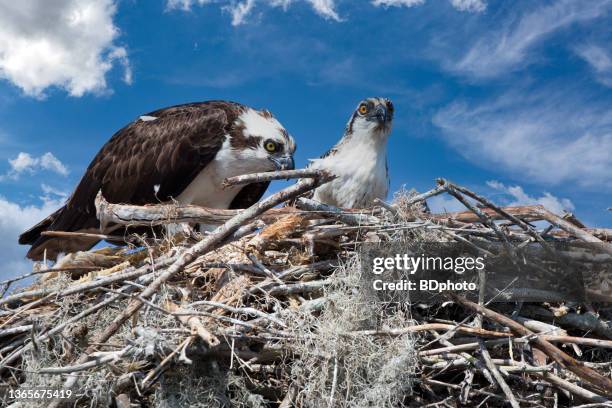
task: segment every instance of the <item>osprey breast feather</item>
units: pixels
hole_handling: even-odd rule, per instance
[[[360,102],[347,123],[344,134],[338,143],[329,151],[319,159],[314,159],[309,167],[325,169],[337,176],[337,178],[317,188],[313,195],[313,199],[323,203],[345,208],[361,208],[371,206],[376,198],[382,199],[386,197],[389,187],[389,181],[387,161],[387,141],[391,130],[394,112],[394,107],[390,100],[385,98],[369,98]]]
[[[100,232],[94,201],[99,190],[109,202],[143,205],[175,200],[182,204],[193,204],[217,208],[245,208],[257,202],[263,195],[269,183],[258,183],[223,189],[222,182],[227,177],[256,172],[293,169],[294,140],[270,112],[256,110],[237,103],[222,101],[211,101],[174,106],[158,110],[142,116],[114,134],[94,158],[75,190],[64,206],[20,236],[19,243],[32,245],[27,257],[41,260],[45,252],[48,259],[53,259],[60,253],[89,249],[97,243],[96,239],[48,237],[40,234],[44,231],[67,231]],[[123,235],[124,226],[111,226],[110,230],[116,235]]]

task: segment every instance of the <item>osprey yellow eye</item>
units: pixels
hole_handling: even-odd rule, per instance
[[[363,104],[358,108],[359,113],[362,114],[362,115],[367,113],[368,112],[368,108],[367,105]]]
[[[277,145],[275,142],[271,141],[267,141],[264,146],[267,151],[271,153],[275,152],[277,149]]]

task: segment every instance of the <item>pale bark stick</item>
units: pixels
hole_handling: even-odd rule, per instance
[[[296,200],[296,206],[301,209],[304,209],[312,212],[313,211],[321,212],[326,215],[330,215],[342,222],[348,225],[376,224],[380,222],[378,218],[365,213],[366,210],[362,210],[363,213],[355,213],[348,212],[343,209],[329,205],[321,203],[311,199],[302,197]]]
[[[542,373],[533,373],[554,385],[571,393],[579,396],[590,401],[601,402],[610,402],[608,399],[561,378],[551,373],[546,372]]]
[[[513,408],[521,408],[511,390],[496,366],[493,362],[489,353],[483,341],[480,339],[479,343],[481,354],[484,360],[487,367],[508,399],[508,403],[509,402]]]
[[[267,172],[258,173],[243,175],[227,178],[223,182],[223,186],[226,187],[245,184],[265,182],[276,180],[284,180],[300,178],[325,178],[329,177],[336,178],[328,172],[323,170],[309,169],[299,169],[295,170],[290,170]]]

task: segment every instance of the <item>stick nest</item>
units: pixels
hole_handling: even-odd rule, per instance
[[[293,407],[498,406],[573,406],[583,404],[608,404],[612,363],[612,332],[609,282],[598,280],[596,300],[583,304],[554,300],[536,303],[495,303],[478,305],[461,298],[440,297],[439,302],[391,305],[374,302],[356,289],[360,283],[360,247],[367,242],[466,241],[476,248],[514,251],[518,260],[524,247],[559,241],[585,241],[601,245],[604,260],[610,261],[609,230],[585,228],[573,215],[557,216],[538,206],[500,208],[462,187],[440,179],[436,188],[422,195],[401,190],[393,201],[363,210],[341,210],[299,198],[293,206],[267,210],[221,236],[190,232],[166,237],[126,236],[129,245],[69,254],[51,267],[39,264],[33,273],[37,279],[28,287],[7,293],[14,280],[6,282],[0,317],[0,367],[3,386],[14,389],[71,387],[78,396],[75,406],[232,407]],[[465,213],[430,214],[423,200],[437,194],[451,194],[467,206]],[[148,294],[145,289],[180,260],[185,261]],[[48,406],[49,401],[13,402],[4,394],[4,403],[16,406]],[[206,213],[208,223],[218,215],[221,228],[235,213]],[[207,238],[214,241],[203,250],[197,245]]]

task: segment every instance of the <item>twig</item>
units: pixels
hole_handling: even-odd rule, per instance
[[[510,256],[513,263],[516,256],[516,251],[508,239],[508,238],[491,219],[488,215],[472,204],[468,201],[456,190],[455,186],[444,179],[438,179],[437,181],[440,186],[444,188],[467,208],[471,211],[475,213],[483,224],[489,226],[495,233],[504,246],[504,247]]]
[[[141,385],[141,389],[144,391],[148,389],[153,383],[153,381],[168,363],[182,350],[187,346],[192,339],[191,335],[184,340],[170,353],[161,361],[159,365],[149,372],[146,377],[142,380]]]
[[[568,391],[585,399],[590,401],[603,402],[610,402],[608,399],[596,394],[577,385],[563,379],[551,373],[547,372],[541,373],[533,373],[554,385],[560,388]]]
[[[267,172],[243,175],[227,178],[223,182],[223,186],[226,187],[245,184],[265,182],[276,180],[284,180],[302,178],[331,178],[336,178],[329,173],[323,170],[310,169],[306,169],[290,170]]]
[[[483,341],[481,339],[479,342],[480,347],[480,351],[483,358],[487,367],[508,399],[508,403],[509,402],[513,408],[520,408],[520,407],[514,395],[506,382],[493,362],[489,353]]]
[[[350,213],[340,208],[318,202],[307,198],[301,197],[296,200],[296,207],[310,211],[316,211],[324,213],[326,215],[330,215],[342,222],[348,225],[352,225],[375,224],[379,223],[379,219],[376,217],[362,213]]]

